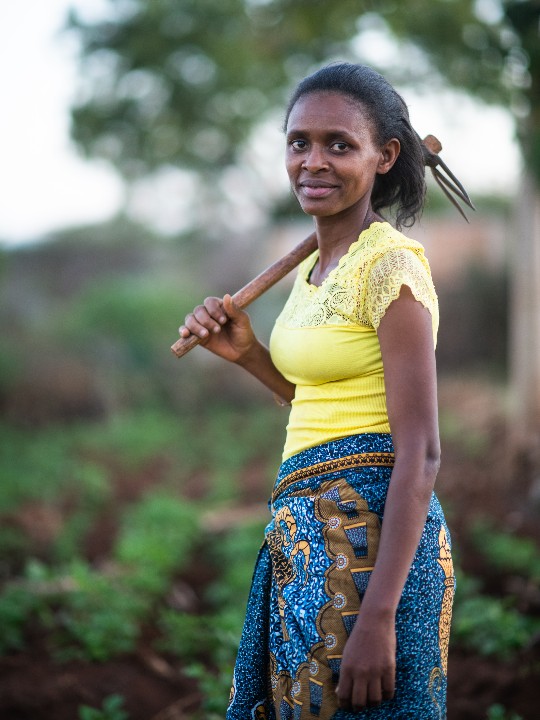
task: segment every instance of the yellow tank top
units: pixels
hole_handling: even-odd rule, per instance
[[[309,276],[318,256],[318,250],[301,264],[291,293],[275,324],[270,341],[270,350],[274,364],[287,379],[296,385],[295,397],[292,403],[283,457],[287,458],[309,447],[357,433],[390,433],[386,403],[383,366],[377,331],[381,319],[392,301],[399,296],[401,285],[408,285],[414,296],[431,312],[434,344],[436,340],[438,325],[438,301],[422,245],[406,237],[386,222],[375,222],[362,233],[319,287],[309,284]]]

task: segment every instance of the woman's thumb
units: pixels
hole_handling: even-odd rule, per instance
[[[241,309],[237,306],[234,300],[230,294],[225,294],[223,297],[223,302],[224,308],[229,318],[234,319],[238,318],[239,314],[241,313]]]

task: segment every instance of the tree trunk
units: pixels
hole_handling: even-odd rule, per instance
[[[525,169],[517,205],[516,234],[512,244],[511,274],[510,344],[511,423],[510,434],[513,458],[521,458],[521,469],[527,468],[530,481],[540,480],[540,188],[531,172]]]

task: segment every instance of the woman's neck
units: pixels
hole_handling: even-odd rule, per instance
[[[361,232],[367,228],[371,223],[381,219],[369,206],[366,210],[352,214],[348,217],[338,220],[334,217],[315,217],[316,230],[319,252],[318,260],[311,274],[311,283],[319,285],[338,264],[341,257],[346,254],[352,243],[356,241]]]

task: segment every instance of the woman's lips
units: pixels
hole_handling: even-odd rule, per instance
[[[329,195],[335,188],[335,186],[319,186],[303,184],[300,186],[302,194],[309,198],[323,198]]]

